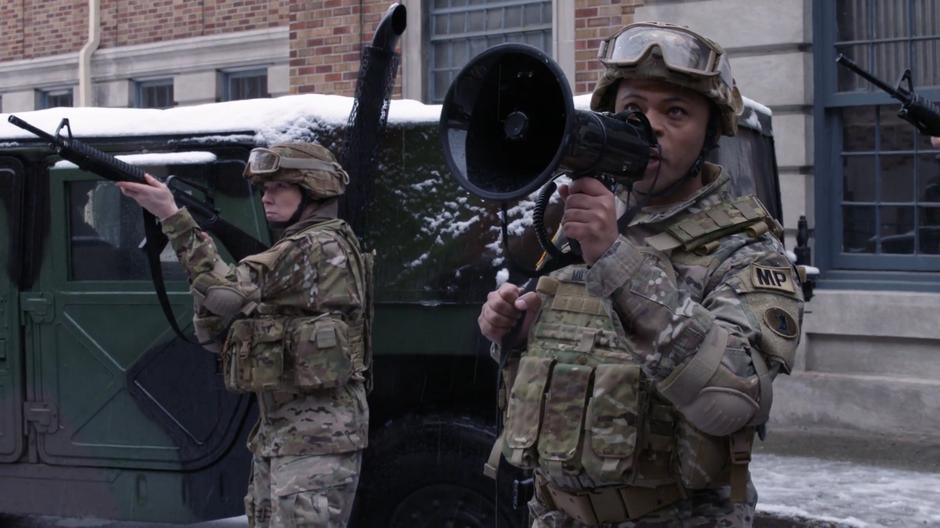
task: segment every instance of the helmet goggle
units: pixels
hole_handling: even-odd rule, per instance
[[[612,67],[634,66],[643,60],[653,47],[658,48],[667,67],[671,70],[696,76],[720,76],[722,81],[730,87],[733,83],[729,62],[725,54],[711,42],[685,28],[678,26],[667,26],[651,23],[638,23],[626,27],[603,41],[598,52],[598,58],[605,66]]]
[[[273,173],[282,168],[289,169],[337,171],[338,164],[313,158],[295,158],[285,157],[267,148],[256,148],[251,151],[245,170],[246,174],[249,172],[253,174],[268,174]]]

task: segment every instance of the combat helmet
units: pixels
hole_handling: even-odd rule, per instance
[[[282,181],[295,184],[301,188],[305,197],[315,202],[343,195],[349,182],[349,176],[329,150],[319,144],[295,142],[274,144],[269,148],[256,148],[252,150],[245,168],[244,176],[253,184],[259,185],[271,181]]]
[[[668,82],[700,93],[715,105],[718,111],[718,132],[732,137],[737,131],[736,117],[743,111],[743,101],[732,74],[727,54],[717,43],[683,26],[657,22],[638,22],[625,27],[602,42],[598,52],[598,58],[606,67],[593,92],[590,108],[595,111],[613,111],[617,86],[621,79],[644,79]]]

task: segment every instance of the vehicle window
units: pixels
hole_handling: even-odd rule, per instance
[[[141,209],[131,200],[123,196],[115,185],[104,180],[68,182],[67,190],[69,213],[68,226],[70,253],[70,279],[77,280],[146,280],[150,278],[147,260],[141,244],[145,240]],[[160,256],[164,278],[168,280],[186,279],[171,247],[167,244]]]
[[[68,182],[66,191],[69,211],[68,227],[69,245],[69,280],[150,280],[150,275],[146,255],[141,246],[145,238],[141,208],[134,202],[123,196],[115,185],[108,181],[96,179]],[[241,161],[222,160],[211,163],[142,166],[145,171],[163,180],[172,175],[197,187],[211,189],[211,197],[229,206],[236,205],[226,212],[251,215],[250,208],[240,207],[251,194],[251,187],[241,176],[243,165]],[[159,255],[165,280],[185,280],[186,276],[171,247],[167,245]]]
[[[752,194],[759,198],[774,218],[782,222],[782,210],[777,189],[777,174],[774,165],[773,143],[769,138],[749,128],[739,127],[738,132],[734,137],[721,137],[720,147],[709,156],[709,160],[721,165],[731,176],[732,192],[737,196]]]
[[[4,226],[0,227],[0,240],[5,241],[2,249],[7,255],[0,263],[5,269],[6,276],[12,281],[19,275],[19,268],[21,256],[19,249],[19,244],[15,243],[16,237],[11,235],[19,232],[21,212],[20,207],[21,190],[16,170],[12,166],[4,166],[0,160],[0,209],[3,213],[2,220]]]

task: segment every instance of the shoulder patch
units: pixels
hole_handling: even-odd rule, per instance
[[[786,339],[795,339],[799,334],[799,326],[795,319],[786,311],[777,307],[771,307],[766,310],[763,317],[765,325],[775,333],[780,336]]]
[[[796,287],[793,279],[791,267],[768,267],[755,264],[751,266],[751,271],[750,278],[752,286],[757,289],[762,289],[787,292],[792,294],[796,292]]]

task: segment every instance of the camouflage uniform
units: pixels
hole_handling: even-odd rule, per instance
[[[245,258],[236,267],[224,264],[211,238],[196,225],[189,213],[184,209],[163,221],[163,227],[190,278],[195,302],[194,323],[199,337],[221,339],[229,329],[221,351],[227,387],[234,390],[256,392],[260,415],[247,445],[254,455],[251,479],[245,502],[250,526],[346,526],[355,496],[363,449],[367,446],[368,412],[364,372],[369,359],[363,357],[364,315],[368,300],[366,273],[356,237],[343,221],[315,212],[290,225],[271,249]],[[340,358],[338,372],[330,363],[329,348],[322,347],[316,354],[304,352],[302,340],[352,351],[351,357]],[[206,292],[214,288],[224,290],[237,306],[220,309],[207,301]],[[253,361],[250,380],[232,378],[237,361]],[[237,311],[230,326],[222,313]]]
[[[717,166],[706,164],[705,186],[687,201],[662,208],[645,208],[611,247],[582,277],[590,295],[609,299],[623,326],[628,347],[639,361],[644,377],[657,386],[713,343],[706,339],[712,327],[719,324],[729,334],[720,363],[740,379],[752,383],[757,374],[752,357],[761,354],[772,362],[774,371],[789,368],[789,358],[774,357],[771,348],[795,347],[798,339],[795,324],[803,316],[799,287],[790,292],[766,287],[753,279],[755,269],[784,269],[795,286],[795,272],[784,254],[782,245],[773,234],[738,232],[719,238],[706,256],[678,247],[664,252],[649,246],[649,241],[669,227],[719,204],[732,201],[728,179]],[[685,490],[686,497],[633,521],[599,524],[619,528],[648,527],[751,526],[758,494],[748,479],[745,501],[733,501],[727,480]],[[546,505],[552,499],[539,490],[529,505],[534,527],[569,528],[590,526]],[[687,469],[679,478],[685,486],[698,470],[696,464],[708,465],[708,461],[697,460],[696,447],[680,445],[687,439],[680,435],[675,452]],[[540,478],[566,490],[591,489],[590,479],[582,475],[569,478],[548,475],[541,469],[535,469]],[[784,336],[772,332],[765,316],[777,307],[794,315]],[[674,413],[676,427],[688,427],[674,404],[661,400]],[[555,272],[558,277],[573,280],[571,267]],[[542,427],[552,429],[546,415]],[[534,341],[538,318],[529,339]],[[725,480],[728,470],[725,466],[720,472]]]
[[[529,506],[534,528],[751,526],[757,496],[747,471],[754,432],[766,422],[772,400],[771,382],[779,371],[788,372],[798,343],[803,304],[797,276],[779,241],[782,229],[755,197],[733,197],[722,169],[703,160],[719,134],[734,135],[743,103],[722,47],[687,28],[654,22],[631,24],[602,43],[599,58],[607,67],[593,92],[591,109],[612,112],[621,79],[657,81],[696,92],[707,98],[712,108],[702,150],[682,178],[701,178],[701,188],[674,204],[643,208],[595,264],[564,267],[539,280],[540,310],[529,329],[527,348],[518,361],[508,360],[505,428],[496,446],[511,465],[535,471],[536,493]]]

